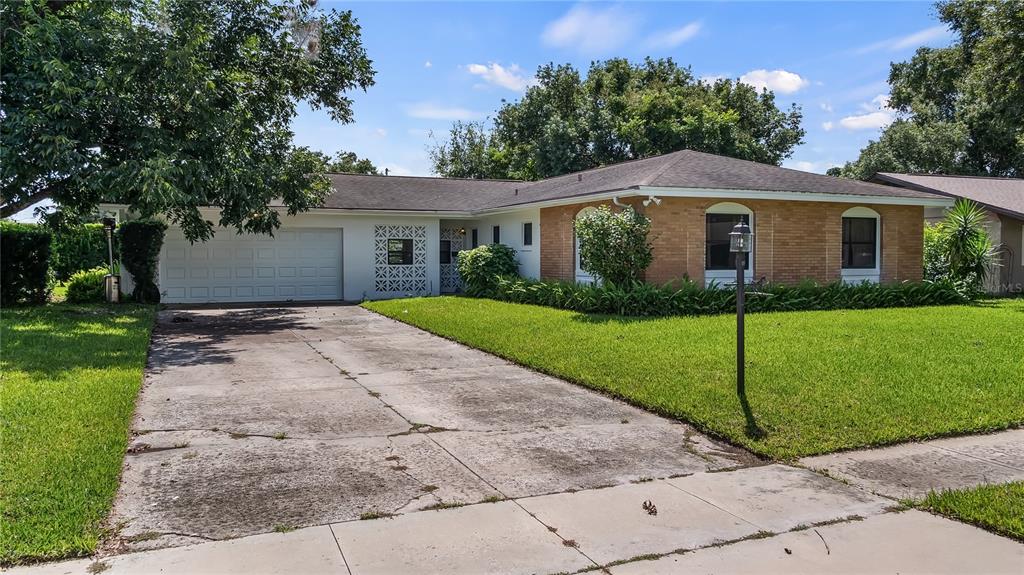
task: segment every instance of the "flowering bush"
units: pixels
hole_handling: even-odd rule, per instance
[[[617,285],[626,285],[641,279],[642,274],[652,261],[652,250],[647,238],[650,228],[650,220],[629,206],[617,213],[612,212],[607,206],[600,206],[595,210],[579,217],[575,223],[575,229],[579,242],[581,269],[596,276],[605,282]]]

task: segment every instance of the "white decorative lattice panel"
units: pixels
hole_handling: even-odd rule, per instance
[[[427,239],[425,226],[403,225],[376,225],[374,234],[375,254],[375,291],[382,292],[420,293],[428,291],[427,270]],[[388,243],[390,239],[413,240],[413,264],[388,264]]]
[[[463,250],[465,231],[461,228],[449,228],[441,227],[441,241],[451,241],[452,260],[450,264],[440,264],[440,288],[442,292],[449,293],[453,293],[459,291],[462,287],[462,282],[457,269],[456,252]]]

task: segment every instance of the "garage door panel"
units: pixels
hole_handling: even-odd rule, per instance
[[[341,229],[280,230],[274,237],[234,234],[222,231],[206,244],[190,245],[181,234],[169,231],[161,257],[160,284],[167,303],[191,303],[249,301],[275,301],[299,299],[341,299]]]

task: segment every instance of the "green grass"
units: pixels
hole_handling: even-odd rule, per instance
[[[627,399],[636,405],[695,424],[700,428],[769,457],[781,459],[936,436],[998,429],[1024,424],[1024,300],[998,300],[970,306],[753,314],[747,316],[747,379],[746,408],[735,392],[735,316],[717,316],[644,319],[582,314],[549,308],[458,297],[441,297],[369,302],[364,307],[544,372]]]
[[[925,509],[963,521],[1024,542],[1024,482],[1013,482],[1007,484],[975,487],[970,489],[945,491],[940,493],[931,493],[915,506]]]
[[[88,554],[95,549],[118,484],[135,398],[140,386],[155,308],[136,305],[104,306],[51,305],[38,307],[5,309],[0,315],[1,375],[0,394],[0,563],[7,564]]]

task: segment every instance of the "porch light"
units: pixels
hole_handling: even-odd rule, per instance
[[[730,251],[736,253],[749,253],[751,250],[753,234],[749,226],[745,222],[741,222],[735,225],[730,235]],[[744,258],[736,258],[739,259],[746,259]]]
[[[742,221],[736,224],[730,234],[730,252],[735,253],[736,269],[736,288],[737,324],[737,392],[742,402],[745,398],[744,318],[745,296],[745,289],[744,266],[747,254],[751,251],[753,234],[749,226]]]

